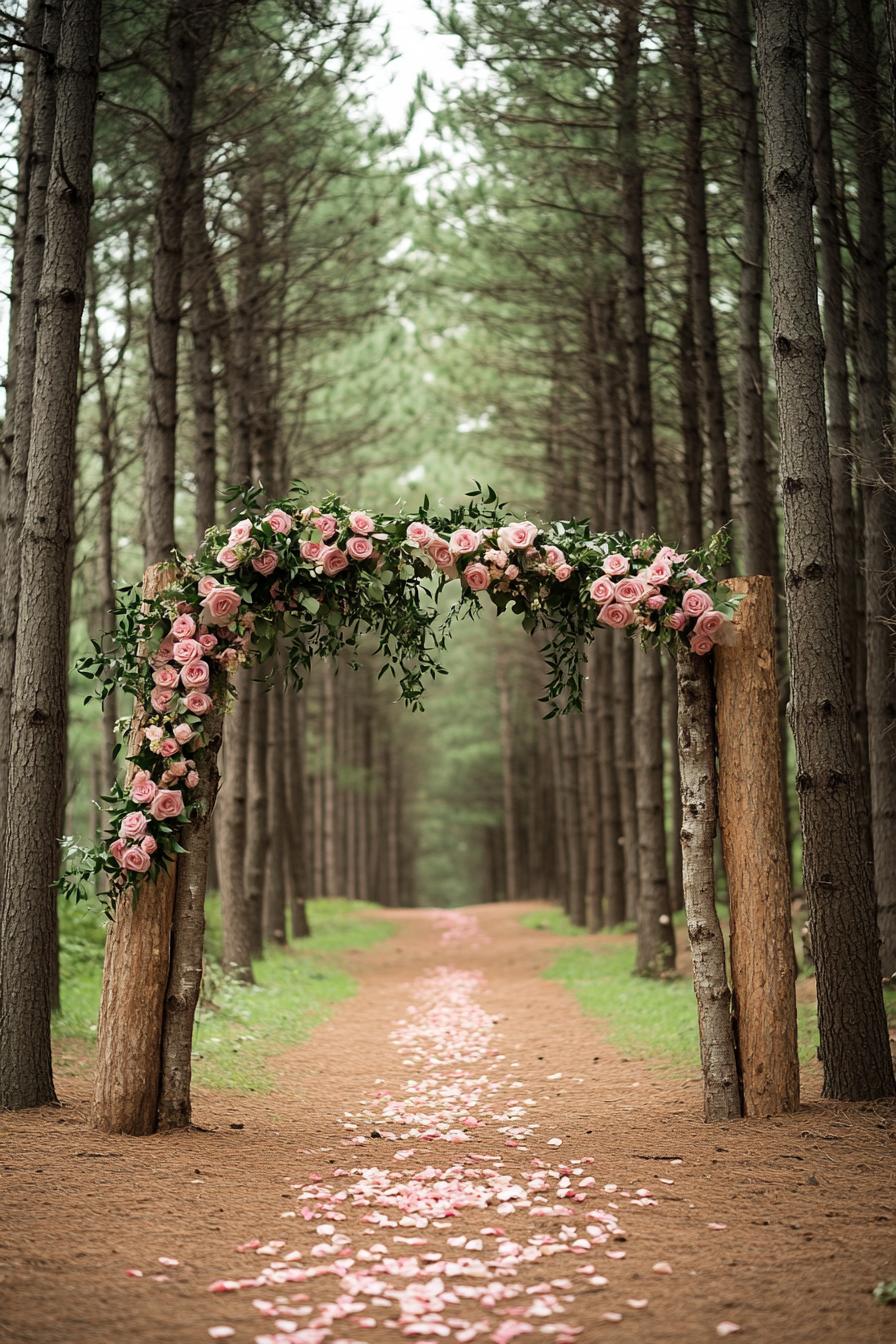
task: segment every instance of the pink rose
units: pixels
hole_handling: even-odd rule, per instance
[[[197,638],[203,652],[207,653],[214,649],[218,643],[218,637],[209,632],[202,634]]]
[[[151,743],[161,740],[164,735],[164,729],[159,725],[151,724],[144,729],[144,738]]]
[[[420,547],[427,547],[433,540],[435,536],[432,528],[427,524],[421,521],[414,521],[408,527],[406,533],[407,540],[412,543]]]
[[[545,549],[544,553],[547,564],[554,569],[558,566],[565,563],[565,555],[559,548],[554,545],[548,545]]]
[[[178,641],[174,646],[173,655],[176,661],[182,664],[188,663],[202,657],[203,649],[197,640],[191,638]]]
[[[437,567],[444,570],[450,569],[453,564],[453,557],[449,545],[440,538],[436,538],[428,545],[427,550]]]
[[[355,510],[350,513],[348,519],[349,525],[353,532],[362,536],[366,536],[372,533],[375,529],[375,522],[370,516],[361,511]]]
[[[199,784],[199,776],[197,771],[192,770],[187,773],[185,781],[187,787],[193,789]]]
[[[219,624],[228,623],[237,612],[241,604],[240,596],[232,587],[218,586],[203,599],[202,605],[206,620]]]
[[[695,587],[685,592],[681,604],[681,608],[686,616],[694,618],[698,617],[712,608],[712,599],[708,593]]]
[[[183,640],[189,638],[195,634],[196,628],[195,620],[191,616],[186,614],[182,614],[176,618],[171,627],[171,634],[177,640]]]
[[[460,528],[453,532],[450,537],[448,543],[450,551],[455,555],[470,554],[477,550],[480,540],[477,533],[468,528]]]
[[[181,759],[176,761],[172,761],[166,772],[170,776],[170,780],[166,782],[180,778],[186,774],[188,768],[185,760]]]
[[[648,608],[655,611],[664,608],[667,599],[661,594],[655,594],[648,599],[647,604]]]
[[[717,633],[724,623],[726,618],[722,613],[714,610],[707,610],[700,615],[696,622],[693,633],[694,635],[708,638],[714,640]]]
[[[536,526],[530,522],[524,521],[505,525],[500,528],[498,533],[499,541],[503,542],[512,549],[525,549],[531,546],[534,542],[537,532]]]
[[[151,802],[156,792],[156,786],[147,770],[137,770],[131,782],[130,793],[131,800],[141,806]]]
[[[175,640],[170,633],[165,636],[151,660],[153,666],[159,666],[170,661],[173,651]]]
[[[212,708],[212,701],[208,695],[200,691],[191,691],[184,699],[183,703],[187,712],[201,716],[207,713]]]
[[[350,537],[346,544],[346,551],[351,558],[358,561],[362,561],[370,558],[373,554],[373,546],[370,540],[366,536],[357,535]]]
[[[668,582],[671,577],[671,567],[666,561],[660,560],[658,556],[648,568],[638,576],[649,586],[658,586]]]
[[[158,847],[156,840],[152,835],[147,834],[140,842],[140,848],[148,855],[152,855],[157,851]]]
[[[485,552],[484,558],[486,562],[500,570],[505,569],[507,562],[507,554],[500,550],[490,549]]]
[[[666,617],[663,623],[666,627],[675,630],[680,630],[687,624],[687,618],[683,611],[677,610]]]
[[[619,629],[628,626],[634,618],[632,608],[623,602],[613,601],[603,606],[598,617],[599,621],[613,628]]]
[[[177,742],[172,736],[162,741],[159,748],[159,754],[164,758],[168,758],[176,754],[179,750],[179,746]]]
[[[183,812],[184,801],[181,793],[177,790],[159,789],[149,809],[154,819],[161,821],[175,818]]]
[[[462,576],[463,580],[472,591],[482,591],[488,588],[490,581],[490,575],[485,565],[478,562],[473,562],[465,567]]]
[[[238,665],[239,659],[236,649],[230,648],[224,649],[218,657],[221,666],[227,669],[233,669]]]
[[[218,580],[212,576],[208,575],[201,578],[197,585],[197,589],[200,596],[205,597],[209,595],[215,588],[219,586]]]
[[[322,558],[322,564],[324,572],[327,576],[333,577],[348,568],[348,560],[346,554],[336,546],[325,548]]]
[[[185,723],[178,723],[173,730],[173,736],[177,743],[182,746],[189,742],[194,736],[194,731],[192,727]]]
[[[707,581],[705,577],[693,568],[685,569],[685,576],[690,579],[692,583],[696,586],[704,585]]]
[[[125,847],[125,842],[120,837],[109,845],[109,852],[117,863],[123,867],[123,859]]]
[[[594,580],[590,588],[590,595],[593,601],[602,604],[612,600],[615,593],[615,585],[609,577],[604,576]]]
[[[252,559],[251,564],[254,569],[263,576],[268,576],[276,569],[278,562],[278,555],[272,550],[266,549]]]
[[[121,821],[119,831],[119,838],[132,841],[138,841],[147,833],[148,819],[143,811],[135,811],[125,814]]]
[[[232,546],[226,546],[217,553],[216,558],[219,564],[223,565],[226,569],[231,570],[237,568],[240,562],[239,558]]]
[[[140,846],[135,845],[127,848],[124,852],[122,860],[122,867],[127,871],[143,874],[148,871],[151,864],[150,855]]]
[[[646,594],[646,586],[640,578],[636,577],[623,578],[616,584],[615,595],[616,600],[630,604],[636,603],[644,598]]]
[[[614,553],[607,556],[602,563],[602,568],[605,574],[614,577],[621,577],[627,575],[630,569],[630,563],[626,557],[618,553]]]
[[[173,689],[178,685],[179,679],[179,670],[168,663],[157,668],[153,673],[153,681],[156,686],[169,689]]]
[[[312,521],[312,526],[320,532],[323,540],[327,541],[335,535],[338,529],[338,523],[334,516],[328,514],[316,516]]]
[[[242,519],[232,526],[229,536],[229,546],[234,547],[243,544],[249,540],[252,533],[252,522],[248,519]]]
[[[269,514],[264,517],[263,521],[267,523],[275,533],[282,535],[288,534],[291,530],[292,526],[292,519],[287,513],[280,509],[274,509]]]
[[[153,689],[150,699],[152,707],[160,714],[164,714],[169,711],[174,695],[173,690],[168,688],[157,687]]]
[[[518,566],[514,564],[508,564],[504,571],[504,577],[509,580],[514,580],[518,577],[520,572]]]
[[[692,653],[699,655],[705,655],[711,652],[713,648],[713,640],[707,636],[695,633],[690,636],[689,645]]]
[[[558,564],[554,572],[555,579],[560,582],[565,582],[573,575],[573,567],[565,562]]]
[[[200,658],[185,665],[182,670],[181,675],[182,685],[189,690],[202,690],[208,685],[210,673],[208,663]]]
[[[312,562],[316,563],[320,561],[324,553],[326,548],[321,541],[316,541],[308,540],[303,542],[300,548],[300,553],[303,558]]]

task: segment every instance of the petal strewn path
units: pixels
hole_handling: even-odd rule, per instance
[[[203,1131],[137,1140],[96,1134],[88,1127],[88,1079],[60,1074],[63,1109],[0,1117],[0,1344],[200,1344],[210,1338],[327,1344],[538,1344],[587,1344],[616,1336],[641,1344],[712,1344],[723,1324],[740,1325],[742,1339],[793,1344],[885,1344],[893,1314],[873,1303],[870,1289],[893,1275],[893,1110],[885,1106],[846,1108],[819,1102],[814,1074],[807,1081],[808,1104],[795,1116],[709,1127],[700,1121],[700,1082],[619,1057],[558,984],[540,978],[559,941],[520,926],[518,906],[497,906],[451,916],[422,912],[387,913],[396,936],[347,959],[361,986],[306,1043],[282,1056],[275,1091],[261,1096],[199,1093],[194,1111]]]

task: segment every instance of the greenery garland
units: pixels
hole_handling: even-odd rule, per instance
[[[286,640],[290,673],[298,686],[314,659],[357,648],[362,636],[373,636],[385,670],[396,676],[404,703],[419,710],[426,680],[444,672],[437,659],[455,619],[478,612],[481,595],[521,615],[525,631],[542,632],[549,677],[545,695],[549,716],[581,707],[583,652],[599,626],[635,633],[646,648],[686,641],[694,653],[707,654],[723,638],[738,598],[719,585],[715,574],[727,558],[727,535],[719,533],[700,549],[680,554],[655,536],[633,540],[623,532],[593,534],[586,519],[537,524],[509,519],[494,490],[477,487],[466,504],[438,517],[426,501],[415,513],[369,514],[349,507],[333,494],[312,505],[302,484],[296,482],[285,499],[269,504],[257,487],[230,492],[237,518],[230,528],[211,528],[196,555],[176,556],[176,580],[158,596],[146,601],[136,586],[120,590],[115,631],[78,662],[78,670],[96,683],[91,700],[121,689],[143,707],[145,718],[132,739],[127,778],[101,800],[110,820],[108,838],[89,849],[66,837],[67,866],[59,887],[76,901],[96,892],[99,874],[106,874],[105,899],[111,907],[126,890],[133,896],[183,849],[177,836],[196,810],[190,796],[199,782],[195,754],[205,743],[204,726],[216,698],[230,701],[233,669],[266,661],[278,640]],[[438,598],[445,584],[460,579],[460,595],[445,615]]]

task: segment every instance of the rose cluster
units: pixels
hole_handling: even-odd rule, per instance
[[[599,609],[598,621],[611,628],[620,629],[637,624],[651,632],[660,626],[686,635],[692,653],[704,655],[711,651],[727,618],[726,614],[714,609],[713,600],[706,588],[707,579],[689,564],[689,556],[677,553],[672,547],[663,546],[637,572],[632,572],[632,559],[619,552],[609,553],[601,562],[602,573],[589,586],[589,596]],[[646,548],[635,544],[631,549],[636,560]]]

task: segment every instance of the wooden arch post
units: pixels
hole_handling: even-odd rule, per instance
[[[716,647],[715,655],[720,827],[730,906],[730,951],[734,1017],[745,1115],[768,1116],[799,1108],[799,1071],[790,876],[786,838],[775,651],[774,585],[768,576],[729,579],[726,586],[744,597],[735,614],[731,641]]]
[[[167,870],[141,886],[137,902],[125,898],[118,904],[107,934],[98,1030],[93,1123],[106,1132],[145,1136],[159,1128],[183,1127],[190,1123],[190,1073],[193,1021],[201,983],[205,885],[207,872],[210,819],[217,788],[217,757],[220,746],[224,685],[211,686],[213,706],[203,725],[206,743],[195,755],[200,781],[192,800],[198,810],[180,837],[185,853],[172,860]],[[145,572],[143,597],[153,598],[174,580],[172,565],[155,565]],[[129,755],[133,755],[145,724],[144,708],[137,704],[131,723]]]

